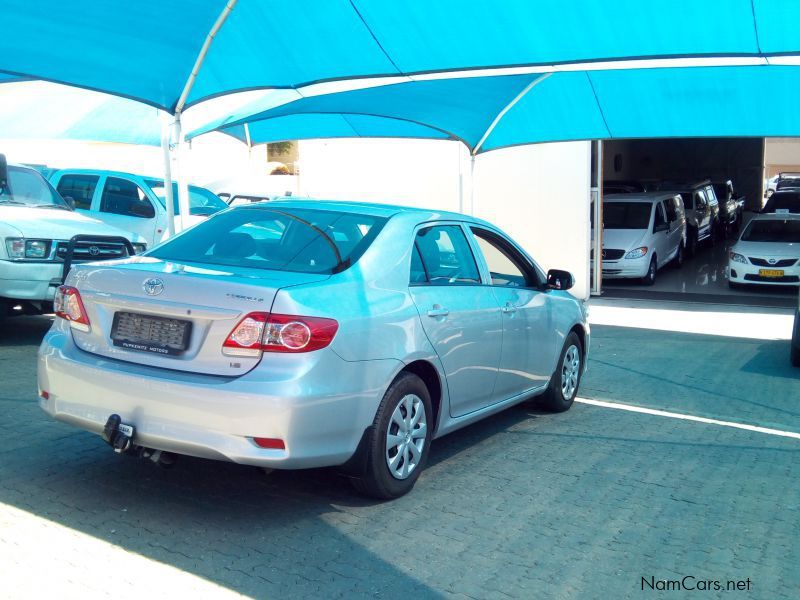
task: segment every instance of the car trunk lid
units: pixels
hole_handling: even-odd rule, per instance
[[[328,279],[327,275],[176,263],[143,256],[104,265],[100,268],[78,267],[70,277],[71,283],[79,290],[91,324],[90,332],[73,330],[73,339],[82,350],[110,358],[169,369],[222,376],[239,376],[249,371],[260,361],[260,357],[230,357],[222,354],[223,342],[246,314],[253,312],[269,313],[276,293],[281,288]]]

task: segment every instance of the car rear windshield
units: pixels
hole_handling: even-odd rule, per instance
[[[649,226],[652,203],[648,202],[604,202],[603,207],[603,223],[605,228],[610,229],[647,229]]]
[[[386,222],[385,218],[354,213],[300,208],[276,209],[252,205],[231,210],[214,216],[151,251],[149,256],[169,261],[299,272],[328,274],[342,271],[358,260]]]
[[[741,236],[741,241],[758,242],[800,243],[800,220],[788,220],[770,219],[768,220],[756,220],[751,222]]]
[[[774,213],[780,211],[795,213],[800,213],[800,193],[790,192],[776,192],[770,197],[765,206],[764,211],[766,213]]]

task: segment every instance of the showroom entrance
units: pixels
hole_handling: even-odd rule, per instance
[[[633,213],[621,197],[612,205],[608,199],[611,193],[634,194],[676,191],[691,205],[693,198],[710,196],[706,182],[710,182],[720,203],[724,203],[731,186],[737,203],[728,203],[727,207],[738,206],[739,215],[729,227],[720,219],[716,228],[711,220],[707,234],[704,224],[700,224],[700,235],[694,230],[696,249],[689,239],[685,253],[664,265],[659,264],[654,280],[613,277],[620,260],[612,264],[612,252],[608,250],[600,287],[604,296],[630,298],[656,298],[666,300],[691,300],[775,306],[793,306],[797,300],[797,287],[729,283],[729,257],[733,246],[752,218],[760,212],[765,201],[766,177],[790,165],[800,164],[800,145],[793,140],[762,138],[673,138],[653,139],[609,140],[602,143],[602,155],[604,190],[604,247],[609,250],[612,239],[631,237],[629,230],[624,237],[612,222]],[[652,198],[655,205],[662,201],[664,214],[669,221],[669,199]],[[655,213],[648,227],[657,227],[661,214]],[[643,237],[640,246],[646,248],[648,239]]]

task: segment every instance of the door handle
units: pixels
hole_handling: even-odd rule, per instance
[[[449,310],[438,305],[433,305],[435,306],[426,312],[429,317],[445,317],[449,315]]]
[[[501,309],[502,312],[506,314],[512,314],[516,312],[517,310],[518,309],[509,302],[507,302]]]

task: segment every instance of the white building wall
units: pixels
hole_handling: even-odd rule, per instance
[[[474,214],[501,227],[528,251],[544,269],[559,268],[571,271],[577,280],[573,292],[579,298],[589,298],[589,205],[590,151],[589,141],[523,146],[486,153],[477,157],[475,167]],[[466,149],[460,143],[445,141],[355,139],[355,140],[300,141],[300,194],[318,198],[357,200],[400,204],[446,210],[459,211],[459,168],[463,176],[465,213],[469,207],[469,159]]]

